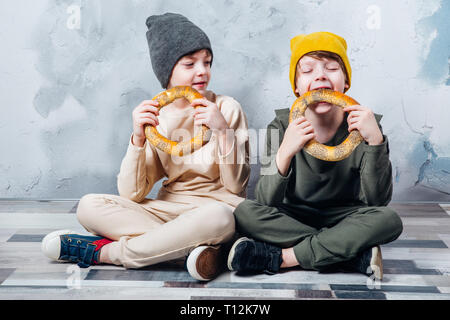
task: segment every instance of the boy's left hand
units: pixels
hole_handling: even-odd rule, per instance
[[[194,99],[191,104],[194,107],[198,105],[203,105],[204,107],[197,108],[194,113],[194,125],[205,125],[211,129],[216,130],[220,133],[225,133],[226,129],[230,129],[225,119],[216,104],[206,99]]]
[[[370,145],[380,145],[383,141],[383,136],[379,128],[376,120],[372,110],[366,107],[359,105],[354,105],[343,108],[343,111],[349,113],[347,120],[349,128],[348,129],[349,132],[353,130],[358,130],[366,142]]]

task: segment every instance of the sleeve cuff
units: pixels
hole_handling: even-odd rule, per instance
[[[291,165],[288,170],[288,172],[286,176],[281,175],[281,174],[278,169],[278,166],[276,169],[276,175],[277,179],[281,181],[281,182],[285,182],[289,181],[293,171]]]
[[[133,136],[133,134],[131,134],[129,141],[128,150],[131,151],[140,152],[145,150],[147,143],[147,138],[145,141],[143,146],[141,147],[139,147],[133,144],[132,140]]]
[[[367,153],[378,153],[376,154],[385,153],[389,153],[389,145],[387,136],[383,135],[383,142],[379,145],[368,145],[367,142],[363,142],[364,150]]]
[[[281,174],[278,169],[278,168],[275,157],[270,162],[270,164],[261,166],[260,173],[260,175],[270,176],[274,177],[280,181],[287,181],[290,179],[293,170],[291,164],[289,167],[288,172],[286,176],[281,175]]]
[[[132,137],[131,135],[129,142],[126,155],[126,158],[137,161],[141,156],[145,154],[145,149],[147,145],[147,140],[145,141],[143,146],[141,147],[135,146],[132,142]]]
[[[279,179],[284,180],[289,180],[292,174],[292,170],[293,171],[291,167],[290,167],[288,171],[288,174],[285,176],[281,175],[279,171],[278,170],[277,168],[277,174],[279,178]]]

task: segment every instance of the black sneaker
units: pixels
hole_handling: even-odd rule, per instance
[[[343,262],[339,264],[342,271],[355,271],[360,273],[365,274],[370,277],[373,276],[377,280],[382,280],[383,276],[383,271],[382,256],[380,246],[376,246],[371,248],[364,251],[355,258],[348,261]]]
[[[237,271],[238,273],[263,272],[270,274],[274,274],[279,271],[282,260],[281,256],[282,250],[278,247],[269,244],[244,237],[242,237],[235,242],[231,248],[228,256],[228,260],[227,264],[230,271]]]

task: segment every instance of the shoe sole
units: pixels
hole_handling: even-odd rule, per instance
[[[232,261],[234,257],[235,253],[235,250],[238,244],[239,245],[241,242],[246,241],[250,241],[252,240],[246,237],[242,237],[235,241],[235,242],[231,248],[228,257],[227,262],[227,266],[230,271],[234,271],[234,269],[232,267]]]
[[[41,243],[41,250],[45,256],[49,258],[58,262],[69,262],[71,261],[63,260],[59,260],[61,244],[60,241],[60,235],[75,233],[74,231],[66,229],[67,230],[61,230],[55,231],[50,233],[44,237]],[[58,254],[58,256],[55,255]]]
[[[189,255],[186,262],[186,267],[191,277],[200,281],[209,281],[215,278],[219,274],[222,267],[221,246],[199,246],[192,251]]]
[[[383,277],[383,266],[381,250],[379,246],[377,246],[372,248],[372,257],[370,262],[370,266],[376,279],[381,281]]]

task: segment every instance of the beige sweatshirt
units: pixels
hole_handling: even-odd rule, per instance
[[[143,147],[138,147],[132,144],[130,140],[127,152],[122,162],[118,176],[118,190],[120,195],[136,202],[143,202],[157,180],[166,177],[156,199],[180,203],[181,202],[193,204],[207,200],[215,200],[224,202],[234,207],[244,200],[250,172],[249,156],[248,126],[246,117],[239,103],[231,97],[220,95],[216,95],[209,90],[205,95],[210,101],[215,102],[227,122],[229,127],[234,130],[234,141],[231,150],[225,155],[221,154],[217,138],[214,131],[208,143],[198,150],[188,155],[180,157],[167,154],[161,151],[146,141]],[[169,139],[179,141],[180,137],[184,139],[190,139],[195,135],[193,113],[195,109],[191,107],[183,110],[176,109],[170,104],[160,109],[158,132]]]

